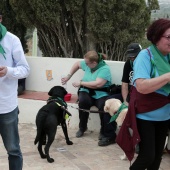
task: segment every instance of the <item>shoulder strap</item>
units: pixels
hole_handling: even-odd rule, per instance
[[[151,78],[155,77],[156,73],[154,60],[153,60],[149,49],[147,47],[146,49],[148,52],[150,57],[151,65],[151,73],[150,74]]]

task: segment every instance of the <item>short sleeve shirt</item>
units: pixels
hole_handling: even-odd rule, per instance
[[[83,61],[85,60],[81,61],[80,65],[83,71],[85,72],[83,77],[82,80],[83,81],[87,82],[94,81],[98,78],[100,78],[106,80],[107,80],[107,81],[103,87],[100,88],[107,87],[109,87],[111,84],[111,72],[109,66],[106,64],[105,66],[101,67],[92,73],[90,68],[86,65],[85,61]],[[95,90],[96,95],[91,96],[96,99],[106,96],[108,96],[108,93],[103,91],[99,91]],[[85,91],[89,92],[87,91],[89,90],[81,88],[80,91]]]
[[[128,59],[125,63],[123,71],[122,82],[129,83],[127,84],[132,85],[133,73],[133,63],[129,60]]]
[[[153,69],[152,68],[151,60],[148,51],[145,49],[138,54],[138,56],[134,62],[134,68],[133,66],[134,72],[133,81],[134,81],[140,78],[145,79],[150,79],[152,74],[153,73],[151,73]],[[170,104],[168,104],[156,110],[140,114],[139,112],[136,116],[141,119],[145,120],[158,121],[162,121],[170,119]],[[169,94],[165,93],[162,89],[158,89],[158,90],[154,92],[156,92],[166,96]],[[155,77],[158,77],[159,75],[157,69],[155,68],[156,73]],[[154,57],[151,52],[152,57],[151,57],[154,61]],[[135,86],[135,83],[134,84]]]

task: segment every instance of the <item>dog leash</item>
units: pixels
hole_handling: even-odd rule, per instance
[[[61,109],[65,111],[69,116],[72,116],[70,112],[63,106],[56,102],[57,105],[61,107]]]
[[[106,113],[105,111],[101,111],[97,110],[99,111],[93,110],[88,110],[79,108],[69,105],[68,104],[69,107],[79,110],[90,113]]]
[[[65,114],[65,117],[63,118],[68,119],[68,128],[69,126],[70,120],[70,116],[72,116],[70,112],[63,106],[57,102],[54,102],[60,107],[62,107],[60,108],[68,114]]]
[[[82,109],[80,108],[74,107],[70,105],[67,104],[67,106],[68,106],[72,108],[86,112],[91,113],[106,113],[105,111],[101,111],[97,110],[99,111],[93,110]],[[59,103],[57,101],[59,100],[56,99],[51,97],[46,101],[49,102],[53,101]],[[65,109],[64,105],[63,107],[61,104],[60,107],[62,106],[68,114],[70,114],[70,115],[71,117],[71,113],[69,113],[67,109]]]

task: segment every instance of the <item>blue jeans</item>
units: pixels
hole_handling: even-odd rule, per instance
[[[18,107],[11,112],[4,114],[0,114],[0,133],[2,137],[3,142],[8,154],[9,166],[9,170],[22,170],[23,160],[22,154],[21,152],[19,143],[20,143],[19,135],[18,130]]]

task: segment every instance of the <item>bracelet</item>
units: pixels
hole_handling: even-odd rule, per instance
[[[72,74],[68,74],[67,77],[72,77]]]

